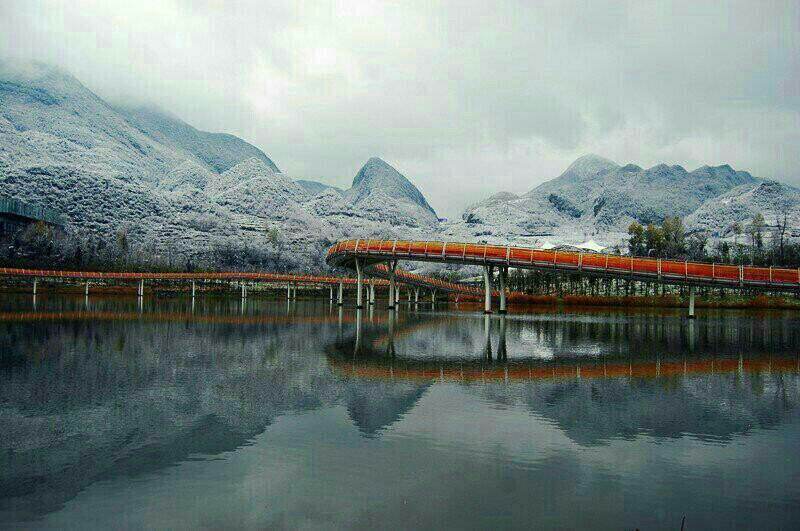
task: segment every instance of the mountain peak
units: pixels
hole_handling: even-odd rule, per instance
[[[386,180],[389,179],[399,179],[406,181],[408,180],[392,166],[380,158],[374,156],[369,158],[356,175],[351,186],[356,187],[366,179],[373,179],[378,178]]]
[[[347,193],[357,203],[372,195],[380,193],[392,198],[406,200],[417,205],[435,217],[435,212],[415,185],[411,182],[395,168],[383,160],[377,157],[371,157],[362,167],[354,178],[352,186]]]

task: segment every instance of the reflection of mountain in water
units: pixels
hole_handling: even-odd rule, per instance
[[[704,323],[687,325],[678,317],[670,319],[647,314],[633,317],[617,313],[610,316],[545,316],[508,319],[501,328],[496,320],[489,322],[489,340],[495,354],[499,349],[499,330],[506,329],[505,343],[512,363],[486,360],[484,319],[454,318],[458,325],[441,319],[407,323],[388,336],[385,330],[376,330],[361,339],[358,361],[349,366],[336,360],[348,359],[354,348],[352,340],[338,343],[330,352],[333,364],[344,371],[376,382],[407,378],[417,382],[434,380],[441,373],[450,381],[464,382],[466,390],[503,405],[522,408],[553,423],[575,442],[586,445],[599,444],[612,438],[629,438],[644,433],[657,437],[678,437],[686,435],[716,440],[728,440],[734,435],[777,426],[796,411],[800,388],[795,348],[799,334],[790,317],[767,319],[743,313],[714,316]],[[610,367],[630,364],[640,367],[664,365],[661,377],[618,376]],[[665,369],[688,361],[690,376],[677,375]],[[777,356],[774,371],[769,369],[770,363],[752,352],[768,352]],[[614,377],[596,377],[598,367],[607,366]],[[664,357],[663,352],[686,352],[690,347],[694,351],[680,357]],[[580,366],[594,369],[590,378],[581,378]],[[396,357],[385,356],[387,343],[392,343]],[[543,360],[538,355],[545,349],[551,354]],[[603,352],[602,359],[586,352]],[[496,376],[504,374],[507,381],[496,381]],[[549,378],[550,367],[556,369]]]
[[[346,393],[345,402],[350,417],[361,432],[368,436],[374,436],[381,430],[399,421],[404,414],[412,409],[428,389],[430,383],[419,384],[400,381],[395,382],[379,381],[361,381],[359,385],[350,387]]]
[[[611,438],[630,438],[643,433],[656,437],[676,438],[686,435],[722,441],[758,429],[768,429],[779,424],[795,413],[800,389],[798,374],[765,374],[751,373],[743,375],[734,374],[697,376],[692,378],[644,379],[617,378],[544,382],[503,385],[493,384],[475,390],[491,400],[528,409],[532,414],[549,420],[577,443],[587,445],[601,444]]]
[[[482,364],[494,369],[518,365],[520,357],[541,347],[552,351],[555,363],[572,363],[578,353],[599,349],[614,359],[648,360],[646,353],[687,351],[681,345],[694,344],[694,357],[712,356],[718,351],[792,353],[799,342],[796,322],[788,318],[762,319],[746,317],[700,324],[693,338],[677,319],[647,316],[537,317],[521,321],[507,320],[507,349],[512,363],[483,361],[484,319],[403,314],[394,339],[398,358],[387,357],[387,324],[364,325],[357,350],[353,324],[338,325],[336,316],[311,305],[288,315],[284,305],[249,305],[259,318],[254,322],[171,321],[167,320],[0,322],[0,516],[13,510],[15,519],[30,518],[56,509],[97,480],[159,473],[183,461],[232,452],[248,444],[283,414],[344,404],[355,427],[365,436],[376,437],[414,408],[432,385],[435,377],[413,380],[389,377],[390,367],[408,360],[434,366],[444,360]],[[559,379],[546,381],[495,381],[461,385],[460,389],[494,402],[524,409],[548,420],[580,444],[600,444],[612,437],[629,437],[645,432],[661,437],[678,437],[687,434],[721,440],[779,424],[796,411],[797,372],[732,373],[662,378]],[[340,373],[337,362],[376,368],[369,375]],[[239,314],[240,305],[221,302],[210,313]],[[116,302],[103,302],[105,310],[132,311]],[[496,352],[498,327],[493,319],[490,338]],[[281,319],[271,324],[269,312],[280,313]]]

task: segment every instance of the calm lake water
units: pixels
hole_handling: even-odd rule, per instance
[[[404,306],[395,318],[380,305],[374,312],[332,307],[327,301],[278,302],[254,299],[172,299],[76,298],[3,296],[0,302],[0,527],[37,528],[505,528],[679,529],[685,514],[687,529],[791,529],[800,525],[800,314],[773,312],[701,312],[693,323],[679,311],[550,310],[488,319],[469,308]]]

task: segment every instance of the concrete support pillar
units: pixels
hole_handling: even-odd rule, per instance
[[[500,305],[499,309],[499,313],[504,314],[507,312],[506,303],[506,288],[507,272],[507,268],[501,267],[499,270],[499,301]]]
[[[395,305],[398,305],[400,301],[401,297],[401,289],[400,285],[397,285],[395,292]]]
[[[287,283],[287,300],[291,300],[292,296],[292,288],[291,283]]]
[[[492,313],[492,309],[491,305],[492,299],[492,278],[493,272],[491,266],[483,266],[484,279],[485,295],[484,313],[488,314]]]
[[[689,286],[689,311],[688,315],[689,319],[695,319],[695,290],[694,286]]]
[[[241,282],[241,297],[242,299],[246,299],[247,295],[247,290],[246,286],[244,282]]]
[[[139,297],[143,297],[144,293],[144,279],[141,279],[138,288],[138,295]],[[88,287],[87,290],[88,292]]]
[[[330,290],[330,302],[332,303],[334,299],[334,298],[333,285],[329,286]]]
[[[37,283],[38,279],[34,278],[33,283],[32,290],[32,294],[35,296],[37,293]]]
[[[414,290],[414,302],[417,303],[419,302],[419,298],[420,288],[416,287]]]
[[[343,282],[340,282],[338,288],[338,298],[337,302],[338,306],[343,306]]]
[[[409,286],[407,290],[407,298],[409,303],[413,302],[412,301],[412,288]]]
[[[389,264],[389,291],[388,308],[390,309],[394,308],[396,297],[395,293],[397,288],[396,284],[395,273],[397,262],[392,260]]]
[[[88,296],[89,294],[89,284],[88,280],[85,284],[85,296]]]
[[[356,305],[357,309],[363,309],[363,271],[361,261],[356,258],[355,262],[357,277],[357,290]]]
[[[369,302],[370,306],[375,304],[376,296],[375,284],[374,280],[370,280],[369,295]]]
[[[196,283],[193,279],[192,281],[191,286],[191,295],[194,300],[196,293]]]
[[[295,300],[296,300],[297,296],[297,284],[293,284],[292,287],[292,299]]]
[[[431,292],[431,300],[432,304],[435,304],[436,300],[436,289],[432,289]]]

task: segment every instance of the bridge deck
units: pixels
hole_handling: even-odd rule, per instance
[[[326,258],[329,263],[351,267],[356,257],[371,262],[398,260],[407,260],[510,267],[526,269],[572,272],[578,272],[591,275],[631,278],[674,284],[701,284],[725,287],[742,287],[775,290],[800,290],[800,269],[783,269],[768,267],[757,267],[633,257],[623,255],[536,249],[526,247],[477,244],[458,242],[359,239],[340,241],[329,250]]]

